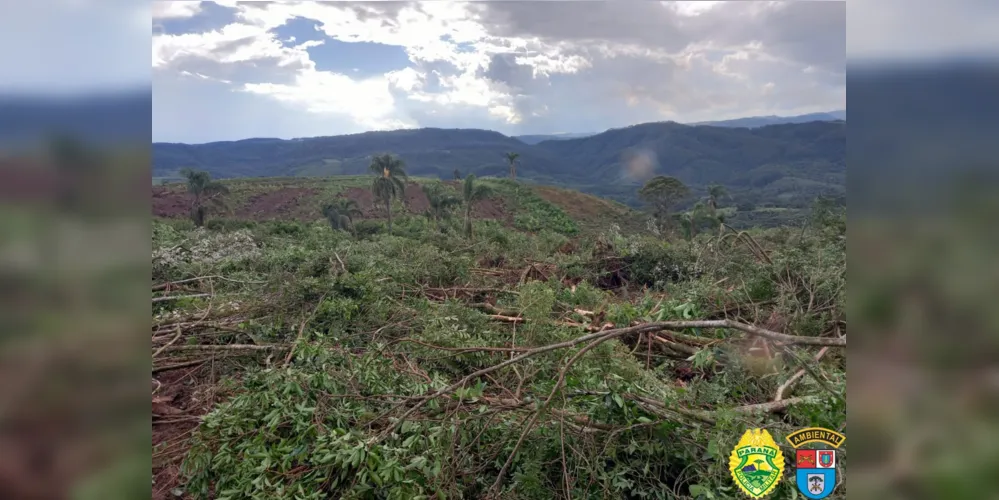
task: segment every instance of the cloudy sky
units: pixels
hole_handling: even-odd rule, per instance
[[[153,140],[199,142],[257,137],[303,137],[411,127],[486,128],[509,134],[587,132],[651,121],[672,120],[686,122],[771,114],[788,115],[845,108],[846,2],[550,2],[408,3],[386,2],[154,2],[152,48],[154,103]]]

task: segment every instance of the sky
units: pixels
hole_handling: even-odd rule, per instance
[[[492,129],[510,135],[599,131],[639,123],[668,120],[690,122],[760,115],[791,115],[845,108],[846,2],[654,2],[621,0],[602,2],[519,1],[472,2],[153,2],[152,69],[154,104],[154,141],[201,142],[259,137],[292,138],[423,127]]]
[[[519,2],[400,4],[314,4],[171,2],[139,0],[42,0],[8,3],[0,20],[0,96],[78,94],[154,86],[154,139],[195,142],[252,137],[288,137],[338,134],[396,125],[489,128],[507,133],[589,132],[651,120],[700,121],[763,114],[787,114],[843,108],[846,93],[842,84],[844,44],[847,61],[945,58],[960,54],[995,53],[999,43],[999,2],[992,0],[849,0],[849,4],[818,2],[773,3],[715,2],[660,4],[634,0],[612,0],[606,3]]]

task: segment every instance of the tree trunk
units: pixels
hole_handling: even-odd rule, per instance
[[[512,180],[516,180],[516,167],[514,162],[510,162],[510,170],[511,178]]]
[[[470,208],[466,208],[465,217],[465,231],[468,238],[472,240],[473,234],[473,228],[471,220]]]
[[[392,234],[392,216],[391,201],[391,197],[386,200],[387,215],[388,229],[389,234]]]
[[[196,194],[193,206],[191,212],[192,219],[196,227],[202,227],[204,222],[204,214],[202,209],[201,198],[200,194]]]

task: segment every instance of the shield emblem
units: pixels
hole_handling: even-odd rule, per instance
[[[818,450],[818,467],[823,468],[830,468],[835,467],[835,450]]]
[[[798,468],[796,471],[796,483],[800,492],[808,498],[815,499],[821,499],[830,495],[835,487],[836,481],[836,468],[816,468],[810,469]]]

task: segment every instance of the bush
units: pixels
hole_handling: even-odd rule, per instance
[[[204,224],[205,229],[213,231],[234,231],[242,229],[255,229],[257,225],[257,222],[249,220],[225,219],[218,218],[209,220]]]
[[[670,244],[656,239],[644,238],[632,243],[624,260],[628,269],[627,276],[629,281],[662,290],[669,283],[693,280],[701,276],[703,271],[699,265],[695,256],[690,250],[690,246],[684,243]]]

